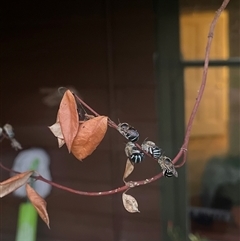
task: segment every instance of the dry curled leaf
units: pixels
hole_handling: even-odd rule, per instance
[[[123,177],[123,181],[125,182],[125,179],[132,173],[134,169],[134,165],[131,163],[129,159],[127,159],[125,170]]]
[[[42,219],[47,225],[50,230],[49,221],[49,217],[46,208],[47,203],[46,202],[29,184],[26,184],[26,192],[29,199],[37,211],[39,215]]]
[[[100,143],[105,135],[105,134],[107,130],[107,125],[108,117],[104,116],[99,116],[94,118],[93,118],[84,122],[84,123],[79,124],[79,129],[77,135],[74,140],[73,143],[71,151],[77,159],[81,160],[92,154],[92,153]]]
[[[135,198],[130,195],[123,193],[122,196],[123,204],[126,210],[131,213],[140,212],[138,209],[138,204]]]
[[[79,122],[79,116],[77,110],[77,106],[74,95],[72,94],[70,90],[67,90],[64,94],[64,95],[61,101],[58,113],[59,122],[60,124],[62,133],[66,144],[69,151],[70,153],[73,142],[73,141],[76,136],[78,132]]]
[[[54,135],[56,137],[57,137],[58,142],[59,146],[59,148],[63,146],[65,143],[61,128],[60,124],[61,123],[57,122],[55,123],[51,126],[49,126],[49,128]]]
[[[1,198],[14,191],[25,184],[28,180],[29,178],[33,173],[33,171],[28,171],[16,175],[0,183],[0,196]]]

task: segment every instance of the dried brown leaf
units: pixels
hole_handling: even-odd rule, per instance
[[[81,124],[79,124],[79,129],[76,138],[74,139],[71,151],[77,159],[81,160],[85,158],[91,154],[101,142],[107,130],[107,126],[108,117],[104,116],[99,116],[88,120]]]
[[[57,122],[55,123],[51,126],[49,126],[49,128],[54,135],[56,137],[57,137],[59,148],[63,146],[65,143],[61,128],[60,124],[61,123]]]
[[[123,177],[123,181],[125,182],[125,179],[132,173],[134,169],[134,165],[131,163],[129,159],[127,159],[125,170]]]
[[[50,230],[49,221],[49,217],[46,208],[47,203],[46,202],[29,184],[26,184],[26,192],[29,199],[37,211],[39,215],[42,219],[47,225]]]
[[[31,175],[33,174],[33,171],[26,171],[28,172],[21,173],[14,176],[0,183],[0,196],[1,198],[14,191],[26,183]]]
[[[69,152],[71,152],[71,148],[74,140],[78,132],[79,122],[79,116],[77,110],[77,105],[74,97],[70,90],[67,90],[64,94],[64,95],[61,101],[58,113],[59,122],[60,124],[62,133]]]
[[[122,196],[123,204],[126,210],[131,213],[140,212],[138,209],[138,204],[135,198],[130,195],[123,193]]]

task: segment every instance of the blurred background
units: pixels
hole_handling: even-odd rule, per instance
[[[67,152],[66,147],[58,148],[57,141],[47,127],[55,122],[60,98],[56,90],[62,86],[72,88],[94,109],[99,113],[110,116],[115,122],[128,122],[140,132],[140,143],[147,137],[157,143],[165,152],[165,156],[174,157],[178,152],[184,137],[184,130],[194,104],[201,80],[203,61],[209,27],[215,13],[223,1],[215,0],[153,0],[134,0],[30,1],[6,1],[1,4],[1,25],[0,120],[1,126],[8,122],[13,126],[18,140],[25,150],[32,147],[42,147],[50,156],[50,169],[53,180],[60,184],[84,191],[99,191],[108,190],[121,186],[126,159],[124,152],[125,139],[113,129],[109,129],[105,138],[96,151],[81,163]],[[125,211],[122,204],[121,193],[112,196],[94,197],[79,196],[54,188],[46,199],[50,221],[51,230],[39,219],[37,233],[37,241],[65,241],[94,240],[115,241],[174,240],[168,231],[170,223],[179,230],[180,235],[176,240],[187,240],[188,233],[197,233],[209,240],[224,241],[236,241],[240,239],[240,91],[240,7],[238,1],[230,1],[228,7],[222,14],[215,30],[211,53],[207,86],[193,128],[189,145],[187,165],[179,169],[179,178],[163,178],[152,184],[133,189],[129,193],[137,199],[141,213],[131,214]],[[0,236],[3,241],[15,241],[19,204],[24,201],[11,194],[0,200]],[[137,165],[130,179],[137,180],[151,177],[159,172],[159,166],[147,157],[141,165]],[[3,164],[10,168],[17,154],[6,139],[1,145],[0,157]],[[9,173],[1,170],[1,181],[9,177]]]

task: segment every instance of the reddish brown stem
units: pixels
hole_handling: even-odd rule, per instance
[[[224,0],[221,6],[216,12],[212,22],[211,23],[210,28],[208,34],[208,39],[206,47],[204,62],[203,74],[202,75],[202,80],[199,91],[197,96],[196,101],[189,119],[187,126],[183,145],[176,157],[173,160],[174,165],[179,159],[182,156],[183,150],[187,150],[189,141],[194,119],[195,119],[201,100],[203,96],[204,91],[206,84],[207,76],[208,72],[209,60],[211,46],[215,27],[218,20],[222,12],[226,7],[228,4],[230,0]],[[181,167],[186,161],[186,156],[185,154],[182,163],[175,167]]]
[[[54,182],[50,181],[46,179],[40,175],[33,175],[32,178],[34,178],[36,180],[42,181],[49,184],[50,185],[63,190],[76,194],[80,195],[91,196],[101,196],[114,194],[126,191],[128,189],[138,186],[145,185],[154,181],[158,179],[162,176],[162,173],[159,173],[159,174],[149,179],[147,179],[139,181],[133,181],[127,182],[124,186],[111,190],[107,191],[95,192],[91,192],[81,191],[64,186]],[[0,167],[5,170],[9,172],[12,172],[17,174],[19,173],[21,173],[14,170],[10,169],[6,167],[0,162]]]
[[[4,170],[8,171],[9,172],[13,172],[18,174],[21,173],[10,169],[6,167],[0,162],[0,167]]]

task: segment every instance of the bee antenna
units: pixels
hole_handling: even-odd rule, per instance
[[[146,137],[143,142],[143,143],[147,141],[146,140],[149,138],[147,137]]]

